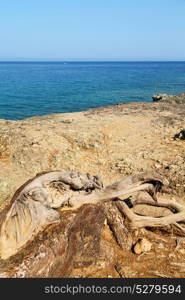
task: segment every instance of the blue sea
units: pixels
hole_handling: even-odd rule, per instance
[[[72,112],[84,110],[92,108],[126,102],[148,102],[152,101],[152,95],[158,93],[166,93],[175,94],[185,92],[185,62],[0,62],[0,118],[16,120],[38,115],[67,112]]]

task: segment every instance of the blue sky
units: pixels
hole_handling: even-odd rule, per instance
[[[0,1],[0,60],[185,60],[185,0],[71,0],[7,0]]]

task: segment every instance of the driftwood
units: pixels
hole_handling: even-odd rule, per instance
[[[164,226],[174,224],[183,230],[183,228],[177,223],[185,221],[185,207],[174,201],[157,199],[156,195],[168,182],[159,175],[155,173],[141,173],[129,176],[119,182],[104,188],[100,179],[96,176],[92,176],[88,174],[83,175],[77,172],[69,172],[63,173],[59,171],[55,171],[39,174],[27,182],[16,191],[10,203],[2,212],[0,216],[0,275],[6,277],[24,277],[39,276],[44,277],[51,276],[68,276],[73,265],[88,264],[92,263],[90,257],[94,259],[98,257],[100,249],[99,244],[100,236],[105,219],[111,228],[118,243],[122,249],[127,250],[131,249],[132,245],[132,230],[140,228],[149,227]],[[140,203],[148,205],[167,207],[171,213],[169,215],[156,218],[149,216],[142,216],[138,215],[132,211],[132,207]],[[141,191],[145,191],[149,194],[148,198],[143,200],[139,193],[135,194],[130,200],[122,200],[118,197],[124,196],[126,198],[134,193]],[[63,211],[59,208],[66,206],[72,207],[73,210]],[[38,257],[38,264],[36,257]]]
[[[27,242],[32,240],[39,232],[43,230],[49,225],[60,221],[60,213],[55,209],[68,204],[68,200],[73,196],[75,190],[78,191],[82,190],[86,193],[93,189],[102,187],[101,181],[96,177],[88,175],[84,175],[74,172],[63,173],[59,172],[51,172],[43,174],[39,174],[34,178],[26,183],[17,190],[13,197],[9,206],[3,211],[1,216],[2,222],[0,232],[0,254],[1,258],[5,259],[18,252]],[[80,194],[82,198],[84,194]]]

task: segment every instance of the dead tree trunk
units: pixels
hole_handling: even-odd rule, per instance
[[[119,182],[104,188],[100,179],[96,176],[92,176],[88,174],[83,175],[76,172],[70,172],[62,173],[58,171],[39,174],[34,178],[30,180],[17,190],[10,203],[1,214],[0,219],[0,277],[69,277],[72,269],[93,264],[98,260],[101,252],[100,245],[101,235],[103,228],[105,219],[111,228],[115,238],[120,247],[125,250],[130,250],[133,244],[132,235],[132,231],[139,228],[148,227],[165,226],[170,224],[174,224],[183,230],[178,223],[185,221],[185,207],[176,202],[172,201],[157,200],[156,195],[167,182],[159,174],[146,173],[142,173],[127,177]],[[140,216],[133,212],[130,206],[133,206],[139,203],[145,203],[146,205],[161,206],[169,208],[172,213],[168,216],[157,218],[146,216]],[[125,196],[130,196],[137,191],[147,191],[150,196],[148,200],[140,198],[138,194],[130,200],[130,205],[128,205],[128,201],[122,200],[116,197]],[[67,206],[72,207],[72,209],[61,211],[62,206]]]

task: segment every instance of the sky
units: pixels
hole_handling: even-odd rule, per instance
[[[142,60],[185,60],[185,0],[15,0],[0,0],[0,60],[105,60],[131,61]]]

